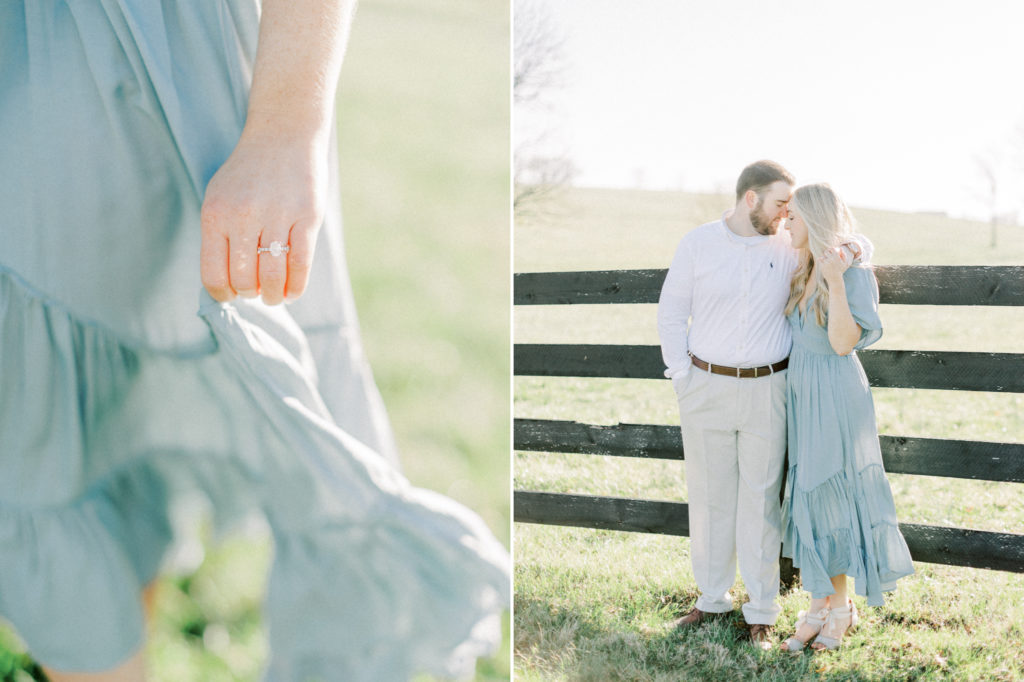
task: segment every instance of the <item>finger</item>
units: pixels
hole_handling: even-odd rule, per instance
[[[231,286],[237,294],[243,297],[250,298],[258,296],[257,265],[257,238],[247,235],[235,235],[229,242],[229,274]]]
[[[295,226],[291,231],[290,250],[288,254],[288,271],[285,296],[289,299],[295,299],[302,295],[307,286],[311,269],[318,231],[305,229]]]
[[[841,248],[851,259],[856,260],[861,256],[861,250],[859,244],[853,241],[843,243]]]
[[[223,302],[233,299],[236,294],[231,288],[228,267],[228,240],[222,235],[212,235],[208,236],[204,235],[201,240],[200,264],[201,268],[201,279],[204,286],[209,293],[215,300]]]
[[[276,255],[271,251],[265,250],[258,254],[258,287],[265,303],[269,305],[277,305],[284,300],[288,269],[288,259],[289,253],[281,252]],[[288,232],[273,231],[265,230],[260,238],[260,246],[264,249],[271,248],[273,244],[278,243],[283,246],[288,245]]]

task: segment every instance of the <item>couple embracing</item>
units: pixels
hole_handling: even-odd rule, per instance
[[[848,592],[848,576],[871,607],[883,605],[882,594],[914,570],[907,545],[899,531],[890,488],[884,474],[869,384],[855,352],[881,337],[877,283],[869,264],[872,244],[854,231],[853,217],[839,196],[825,183],[795,188],[794,176],[777,163],[760,160],[744,169],[737,182],[736,206],[719,220],[693,229],[679,244],[660,295],[658,326],[664,360],[678,399],[685,456],[692,567],[700,595],[693,609],[675,624],[693,628],[709,617],[730,612],[737,560],[750,599],[741,607],[753,641],[764,649],[772,646],[772,627],[779,614],[779,552],[792,559],[812,600],[782,649],[835,648],[859,617]],[[787,449],[789,454],[784,501],[779,502]]]

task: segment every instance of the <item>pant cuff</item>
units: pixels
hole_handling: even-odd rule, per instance
[[[776,604],[772,604],[770,608],[758,607],[754,607],[748,602],[743,605],[742,610],[745,622],[750,625],[758,624],[769,625],[774,625],[778,617],[781,612],[781,608]]]
[[[701,595],[696,602],[695,607],[702,611],[709,613],[726,613],[733,611],[733,604],[731,598],[720,598],[716,599]]]

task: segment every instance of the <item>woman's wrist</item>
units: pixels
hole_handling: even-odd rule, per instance
[[[843,277],[843,273],[839,273],[824,277],[829,289],[830,295],[841,292],[845,294],[845,282]]]
[[[330,137],[331,118],[306,112],[293,115],[278,111],[249,110],[242,132],[241,141],[265,140],[300,147],[325,147]]]

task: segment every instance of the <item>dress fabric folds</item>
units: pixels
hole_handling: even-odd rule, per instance
[[[855,352],[843,357],[835,353],[828,340],[827,327],[818,325],[810,306],[817,294],[812,294],[805,314],[796,309],[787,317],[794,335],[787,380],[787,403],[789,466],[783,506],[783,553],[800,569],[803,586],[817,598],[833,593],[830,577],[842,574],[854,577],[856,593],[866,597],[870,606],[882,606],[884,592],[894,590],[897,580],[914,572],[909,550],[899,529],[891,490],[883,468],[873,402],[868,381]],[[866,347],[881,337],[882,327],[878,312],[878,287],[871,268],[855,266],[845,271],[844,280],[850,311],[863,332],[855,350]]]
[[[340,206],[329,206],[307,294],[287,306],[267,307],[255,299],[218,304],[204,294],[199,279],[199,210],[206,184],[237,143],[244,119],[259,21],[259,3],[251,0],[178,3],[135,0],[29,0],[0,3],[0,333],[0,616],[10,621],[38,660],[58,670],[93,671],[112,668],[139,648],[145,631],[138,593],[156,574],[177,543],[182,509],[203,498],[219,530],[255,513],[266,519],[275,545],[264,613],[270,644],[266,680],[402,680],[419,671],[458,677],[494,644],[499,610],[508,602],[509,555],[474,513],[444,496],[411,487],[398,470],[388,422],[362,353],[341,244]]]

